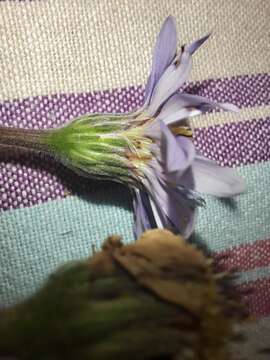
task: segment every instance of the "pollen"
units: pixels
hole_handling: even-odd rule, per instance
[[[188,137],[192,137],[193,135],[192,129],[190,127],[186,126],[174,126],[170,128],[173,134],[176,135],[180,135]]]

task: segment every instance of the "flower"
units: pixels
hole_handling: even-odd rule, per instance
[[[239,326],[248,320],[247,311],[235,292],[230,274],[214,272],[212,260],[182,238],[167,231],[157,229],[148,231],[133,244],[123,245],[118,235],[110,236],[103,244],[102,249],[89,258],[69,261],[54,271],[43,285],[29,298],[11,308],[0,309],[0,358],[5,359],[38,359],[42,355],[43,360],[56,359],[110,360],[115,359],[143,360],[163,359],[218,360],[231,359],[230,348],[239,336]]]
[[[151,71],[146,87],[144,105],[134,112],[127,114],[87,114],[72,121],[63,127],[39,133],[39,144],[38,149],[43,151],[45,147],[51,154],[82,175],[121,182],[129,186],[134,196],[133,203],[136,221],[136,237],[149,228],[167,228],[188,238],[192,233],[198,207],[206,204],[201,194],[205,193],[220,197],[231,197],[244,192],[244,182],[232,169],[219,166],[214,162],[204,157],[197,152],[190,137],[191,132],[186,123],[188,118],[201,114],[210,108],[218,108],[231,111],[238,110],[234,105],[212,101],[203,97],[178,91],[187,80],[191,70],[193,53],[208,39],[209,35],[183,47],[177,53],[177,35],[174,19],[170,15],[163,24],[155,46]],[[25,146],[27,142],[25,137],[22,142]],[[7,143],[11,141],[7,133]]]
[[[243,180],[231,169],[218,166],[215,162],[204,157],[197,152],[191,139],[185,136],[185,128],[181,127],[181,123],[186,119],[200,114],[211,108],[217,107],[224,110],[237,111],[236,107],[231,104],[215,102],[200,96],[193,95],[178,91],[187,79],[191,70],[192,62],[192,54],[208,39],[208,35],[182,48],[180,52],[176,53],[177,37],[174,19],[170,16],[165,21],[158,37],[154,51],[151,73],[146,86],[145,102],[143,111],[155,119],[146,131],[147,135],[155,141],[151,148],[153,153],[155,154],[144,171],[145,177],[142,181],[145,191],[135,189],[134,207],[136,216],[136,233],[140,234],[151,227],[167,228],[178,231],[185,237],[189,237],[193,231],[197,207],[206,205],[200,193],[210,194],[219,197],[229,197],[237,195],[243,192],[245,188]],[[177,123],[180,127],[175,126]]]
[[[134,195],[134,207],[136,222],[136,236],[148,229],[153,228],[167,228],[180,233],[185,237],[189,237],[193,230],[197,207],[205,204],[200,192],[220,197],[231,197],[244,191],[244,181],[230,169],[220,167],[214,162],[198,154],[191,139],[185,136],[187,129],[183,123],[186,119],[204,112],[209,108],[218,107],[225,110],[237,110],[232,104],[220,104],[199,96],[179,92],[179,88],[185,83],[190,73],[192,64],[192,54],[207,40],[208,35],[184,47],[177,53],[177,35],[174,18],[169,16],[162,27],[155,46],[151,72],[146,87],[144,106],[135,112],[127,115],[88,115],[76,120],[59,132],[54,133],[51,139],[60,136],[62,141],[53,140],[50,144],[60,146],[59,154],[63,153],[65,162],[79,171],[97,177],[104,177],[129,184]],[[67,132],[65,141],[63,141],[63,132]]]

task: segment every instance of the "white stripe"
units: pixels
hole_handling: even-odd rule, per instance
[[[237,278],[235,279],[235,283],[239,284],[247,282],[251,282],[264,278],[270,278],[270,266],[265,266],[267,267],[263,267],[250,270],[242,272],[236,273]]]
[[[164,227],[161,220],[159,215],[155,204],[149,195],[150,205],[151,203],[151,208],[153,212],[154,217],[157,227],[158,228],[163,229]]]
[[[225,1],[201,0],[164,1],[148,0],[102,0],[48,0],[46,1],[8,1],[0,2],[0,57],[1,61],[0,72],[0,101],[9,99],[63,92],[80,92],[122,87],[132,84],[145,84],[150,67],[155,39],[165,18],[170,14],[175,16],[180,40],[182,44],[188,43],[212,31],[213,35],[194,57],[193,80],[199,80],[210,78],[230,77],[234,75],[269,72],[269,21],[270,1],[258,0],[249,2],[230,0]]]
[[[268,347],[269,348],[270,321],[270,316],[266,318],[255,321],[255,319],[247,323],[243,323],[241,329],[244,336],[246,336],[246,340],[231,347],[233,355],[233,359],[238,360],[255,360],[253,359],[260,360],[269,360],[269,354],[258,354],[258,350]]]
[[[228,112],[220,111],[222,112],[212,112],[214,113],[200,115],[190,119],[189,121],[191,128],[199,128],[211,126],[218,125],[235,122],[240,122],[250,120],[265,118],[270,116],[270,106],[257,106],[259,107],[245,108],[236,113]]]

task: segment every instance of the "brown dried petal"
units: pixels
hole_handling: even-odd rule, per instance
[[[134,277],[139,283],[147,288],[164,300],[171,303],[180,305],[193,312],[199,312],[205,300],[206,293],[205,281],[208,281],[208,274],[209,266],[207,260],[202,253],[193,246],[187,243],[179,236],[173,235],[170,231],[156,229],[148,231],[134,244],[116,248],[112,251],[112,255],[117,262]]]

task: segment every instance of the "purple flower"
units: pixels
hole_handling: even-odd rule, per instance
[[[236,107],[232,104],[218,103],[200,96],[179,92],[179,88],[183,85],[188,78],[192,65],[192,54],[206,41],[209,36],[205,36],[189,45],[184,46],[181,51],[177,53],[177,37],[174,19],[170,16],[166,20],[162,27],[155,46],[151,73],[146,86],[145,102],[140,112],[147,118],[154,119],[145,127],[144,134],[152,140],[151,149],[152,159],[142,168],[143,176],[141,180],[144,189],[134,189],[134,207],[136,222],[136,235],[138,236],[145,230],[156,227],[161,228],[167,228],[180,233],[186,238],[190,236],[193,231],[197,207],[206,205],[201,194],[210,194],[221,198],[234,196],[243,192],[245,188],[243,180],[231,169],[218,166],[216,163],[198,154],[191,139],[185,135],[185,119],[201,114],[210,108],[216,107],[224,110],[237,111]]]
[[[177,53],[177,35],[173,17],[168,17],[162,27],[155,46],[151,73],[146,86],[145,101],[141,108],[131,114],[87,114],[75,119],[61,128],[35,132],[23,130],[20,134],[16,129],[1,129],[0,143],[4,145],[15,145],[49,153],[80,174],[97,179],[106,179],[121,182],[130,187],[134,195],[134,206],[136,221],[136,234],[138,238],[143,231],[152,228],[167,228],[182,234],[186,239],[192,233],[198,207],[206,205],[201,194],[211,194],[218,197],[228,197],[237,195],[244,191],[244,181],[230,169],[221,167],[197,153],[191,138],[191,131],[187,125],[188,118],[201,114],[210,108],[217,107],[224,110],[237,111],[236,107],[230,104],[221,104],[199,96],[179,92],[179,88],[186,82],[191,70],[193,53],[207,40],[208,35],[183,48]]]

